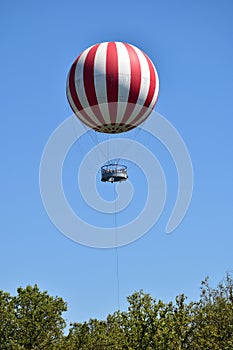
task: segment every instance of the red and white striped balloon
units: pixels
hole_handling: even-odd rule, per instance
[[[69,103],[73,111],[80,120],[89,127],[97,131],[105,133],[120,133],[130,130],[139,125],[147,118],[152,111],[156,103],[159,90],[159,81],[157,72],[153,64],[146,54],[136,47],[130,44],[119,42],[105,42],[92,46],[81,53],[72,65],[68,75],[66,91]]]

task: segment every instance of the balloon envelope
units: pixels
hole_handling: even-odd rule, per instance
[[[80,120],[89,127],[97,131],[105,133],[121,133],[132,129],[144,122],[151,112],[155,105],[158,97],[159,87],[159,81],[157,72],[152,62],[145,53],[136,47],[130,44],[119,42],[106,42],[94,45],[82,52],[77,58],[72,65],[68,75],[66,89],[67,97],[70,105],[73,111]]]

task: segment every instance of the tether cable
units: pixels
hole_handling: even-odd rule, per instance
[[[117,211],[116,196],[117,194],[116,189],[116,185],[114,182],[114,200],[115,204],[114,213],[114,217],[115,235],[115,247],[116,265],[116,273],[117,291],[117,302],[118,312],[120,309],[120,289],[119,272],[119,259],[118,242],[118,237],[117,220]]]

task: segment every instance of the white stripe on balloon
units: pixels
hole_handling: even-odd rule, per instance
[[[66,92],[67,90],[67,96],[73,111],[83,123],[87,125],[91,128],[95,127],[96,125],[94,123],[90,123],[81,113],[76,106],[72,98],[70,90],[69,85],[70,72],[69,72],[67,80],[67,87]]]
[[[150,73],[148,64],[146,58],[142,52],[142,51],[132,45],[130,45],[136,52],[140,63],[141,75],[141,82],[139,94],[137,102],[133,111],[130,117],[127,121],[129,125],[137,116],[140,112],[146,100],[150,85]],[[137,122],[136,120],[136,124],[138,124]],[[143,114],[142,119],[144,116]],[[146,111],[147,110],[143,111],[146,112]]]
[[[107,94],[106,79],[106,75],[102,73],[105,72],[106,74],[106,65],[107,49],[108,43],[103,43],[101,44],[100,44],[96,52],[96,54],[94,62],[94,77],[95,91],[100,110],[104,119],[106,123],[107,124],[111,123],[109,111],[107,103]]]
[[[93,112],[87,99],[87,98],[84,85],[83,73],[85,62],[86,57],[88,53],[92,47],[90,47],[83,52],[80,57],[77,66],[76,64],[75,75],[75,86],[77,93],[78,97],[83,108],[85,108],[85,111],[93,121],[94,124],[100,125],[100,123]],[[82,120],[86,120],[83,117]]]
[[[154,106],[158,97],[159,87],[159,78],[157,72],[157,71],[154,66],[152,62],[151,62],[153,66],[156,78],[155,86],[155,90],[153,98],[150,105],[149,104],[149,109],[152,109]]]
[[[120,102],[118,105],[117,115],[116,122],[120,124],[122,120],[127,106],[127,104],[130,88],[130,72],[131,74],[130,65],[130,60],[129,55],[127,49],[123,43],[121,42],[116,42],[117,49],[118,55],[118,101]]]

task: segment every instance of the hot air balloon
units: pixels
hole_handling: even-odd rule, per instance
[[[145,121],[152,111],[157,101],[159,89],[159,81],[157,72],[152,62],[145,53],[133,45],[121,42],[104,42],[92,46],[81,53],[74,62],[71,67],[67,78],[66,93],[71,108],[80,121],[90,128],[101,133],[114,134],[126,132],[138,126]],[[112,167],[105,166],[101,168],[102,180],[111,182],[127,180],[127,169],[117,164],[108,164]]]

